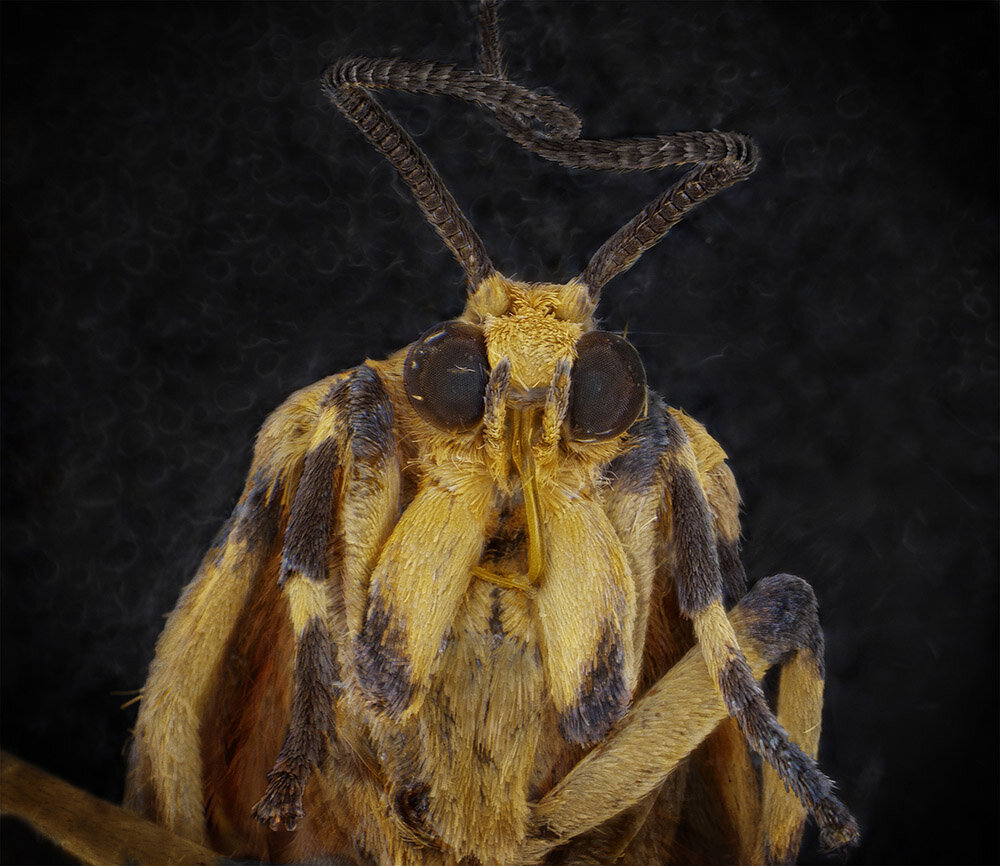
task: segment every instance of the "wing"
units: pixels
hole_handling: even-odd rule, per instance
[[[337,646],[352,637],[361,621],[370,566],[398,515],[399,463],[395,453],[392,406],[378,373],[366,364],[298,391],[268,418],[258,437],[249,477],[238,504],[170,617],[158,643],[142,698],[131,751],[126,800],[131,807],[184,836],[238,856],[279,859],[292,834],[271,832],[260,823],[292,829],[302,812],[302,797],[312,769],[336,742],[334,714],[341,688]]]

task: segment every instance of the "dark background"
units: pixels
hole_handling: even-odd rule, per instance
[[[866,831],[850,863],[997,862],[997,5],[717,5],[512,3],[502,11],[509,75],[530,86],[547,86],[581,113],[590,138],[716,127],[752,133],[764,157],[754,178],[697,211],[626,275],[608,285],[601,310],[608,328],[629,330],[656,390],[703,421],[728,451],[745,498],[745,559],[753,577],[786,570],[807,577],[818,592],[827,638],[829,679],[821,760]],[[462,308],[462,274],[389,168],[321,95],[317,80],[326,63],[351,52],[473,63],[474,18],[467,3],[449,4],[2,6],[3,21],[3,746],[106,799],[121,798],[125,745],[136,708],[119,708],[141,684],[163,620],[240,491],[256,428],[291,391],[370,356],[381,357]],[[675,175],[598,175],[566,170],[517,149],[480,111],[450,99],[389,95],[384,100],[424,146],[505,273],[524,278],[567,278],[581,271],[592,251]],[[4,825],[3,859],[11,863],[56,856],[16,826]],[[819,859],[811,833],[801,859]]]

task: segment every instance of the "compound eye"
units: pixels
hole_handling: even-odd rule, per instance
[[[623,338],[607,332],[593,331],[582,336],[576,344],[577,356],[572,372],[570,400],[568,414],[574,438],[584,441],[591,441],[612,438],[625,431],[639,415],[646,401],[646,383],[644,370],[637,350]]]
[[[490,376],[485,341],[482,330],[466,323],[453,321],[437,325],[424,333],[408,352],[404,370],[404,387],[411,404],[422,418],[440,429],[457,432],[472,429],[480,420],[484,412],[486,387]]]

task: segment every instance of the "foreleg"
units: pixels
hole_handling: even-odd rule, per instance
[[[751,672],[723,606],[723,585],[710,510],[698,477],[696,456],[687,437],[678,425],[673,423],[668,447],[662,458],[669,511],[672,523],[671,545],[676,557],[675,572],[681,613],[691,621],[716,687],[753,750],[775,769],[782,780],[816,818],[825,847],[842,847],[856,840],[859,832],[854,818],[834,794],[832,782],[821,773],[813,760],[789,740],[767,705],[763,693]]]
[[[696,645],[632,707],[610,736],[584,758],[533,809],[534,834],[525,847],[525,862],[536,862],[554,848],[602,824],[634,806],[661,785],[687,756],[729,715],[729,709],[717,689],[702,646]],[[770,668],[792,652],[805,659],[815,658],[817,641],[821,641],[814,594],[806,582],[786,574],[761,580],[727,617],[756,681]]]
[[[276,551],[285,512],[302,468],[302,458],[323,392],[331,386],[329,379],[296,393],[266,421],[257,439],[253,464],[241,499],[204,560],[194,580],[185,589],[160,638],[143,693],[132,744],[125,800],[129,807],[192,840],[204,841],[205,833],[201,724],[218,685],[214,679],[230,642],[232,630],[256,580]]]
[[[303,812],[302,798],[308,777],[326,754],[328,736],[333,736],[335,704],[342,688],[335,635],[348,636],[348,620],[359,621],[364,583],[359,580],[344,581],[345,572],[357,579],[384,539],[398,506],[399,470],[395,450],[392,412],[383,384],[371,367],[362,366],[330,389],[314,431],[285,534],[280,581],[288,601],[296,645],[295,686],[289,731],[274,768],[268,774],[268,789],[252,811],[256,818],[273,829],[294,829]],[[353,546],[343,539],[362,539]]]

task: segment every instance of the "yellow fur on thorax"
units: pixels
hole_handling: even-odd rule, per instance
[[[538,424],[537,438],[506,417],[503,449],[520,448],[519,458],[531,458],[517,467],[511,453],[511,487],[500,492],[476,438],[450,437],[439,448],[437,432],[428,430],[410,461],[420,483],[385,544],[371,578],[371,595],[396,613],[417,693],[398,723],[422,744],[414,755],[401,759],[400,778],[408,778],[413,757],[435,771],[427,776],[430,822],[450,850],[469,853],[492,849],[502,858],[513,859],[528,829],[529,804],[539,748],[548,756],[567,748],[554,724],[555,716],[573,705],[608,631],[621,635],[629,689],[638,677],[637,592],[629,558],[602,505],[597,468],[619,449],[616,443],[591,444],[591,454],[551,447],[542,442],[542,409],[520,409],[515,402],[507,405],[522,423]],[[511,365],[511,388],[549,390],[560,361],[573,361],[578,338],[590,323],[563,320],[558,314],[566,304],[567,287],[503,283],[503,309],[479,310],[473,318],[484,330],[491,367],[506,357]],[[526,472],[534,488],[545,542],[537,587],[529,595],[480,576],[487,524],[506,503],[520,509]],[[503,638],[490,632],[494,615],[503,621]],[[398,378],[381,366],[391,390]],[[404,425],[413,423],[403,405]],[[396,736],[386,727],[387,745]],[[558,425],[548,432],[559,438]]]

